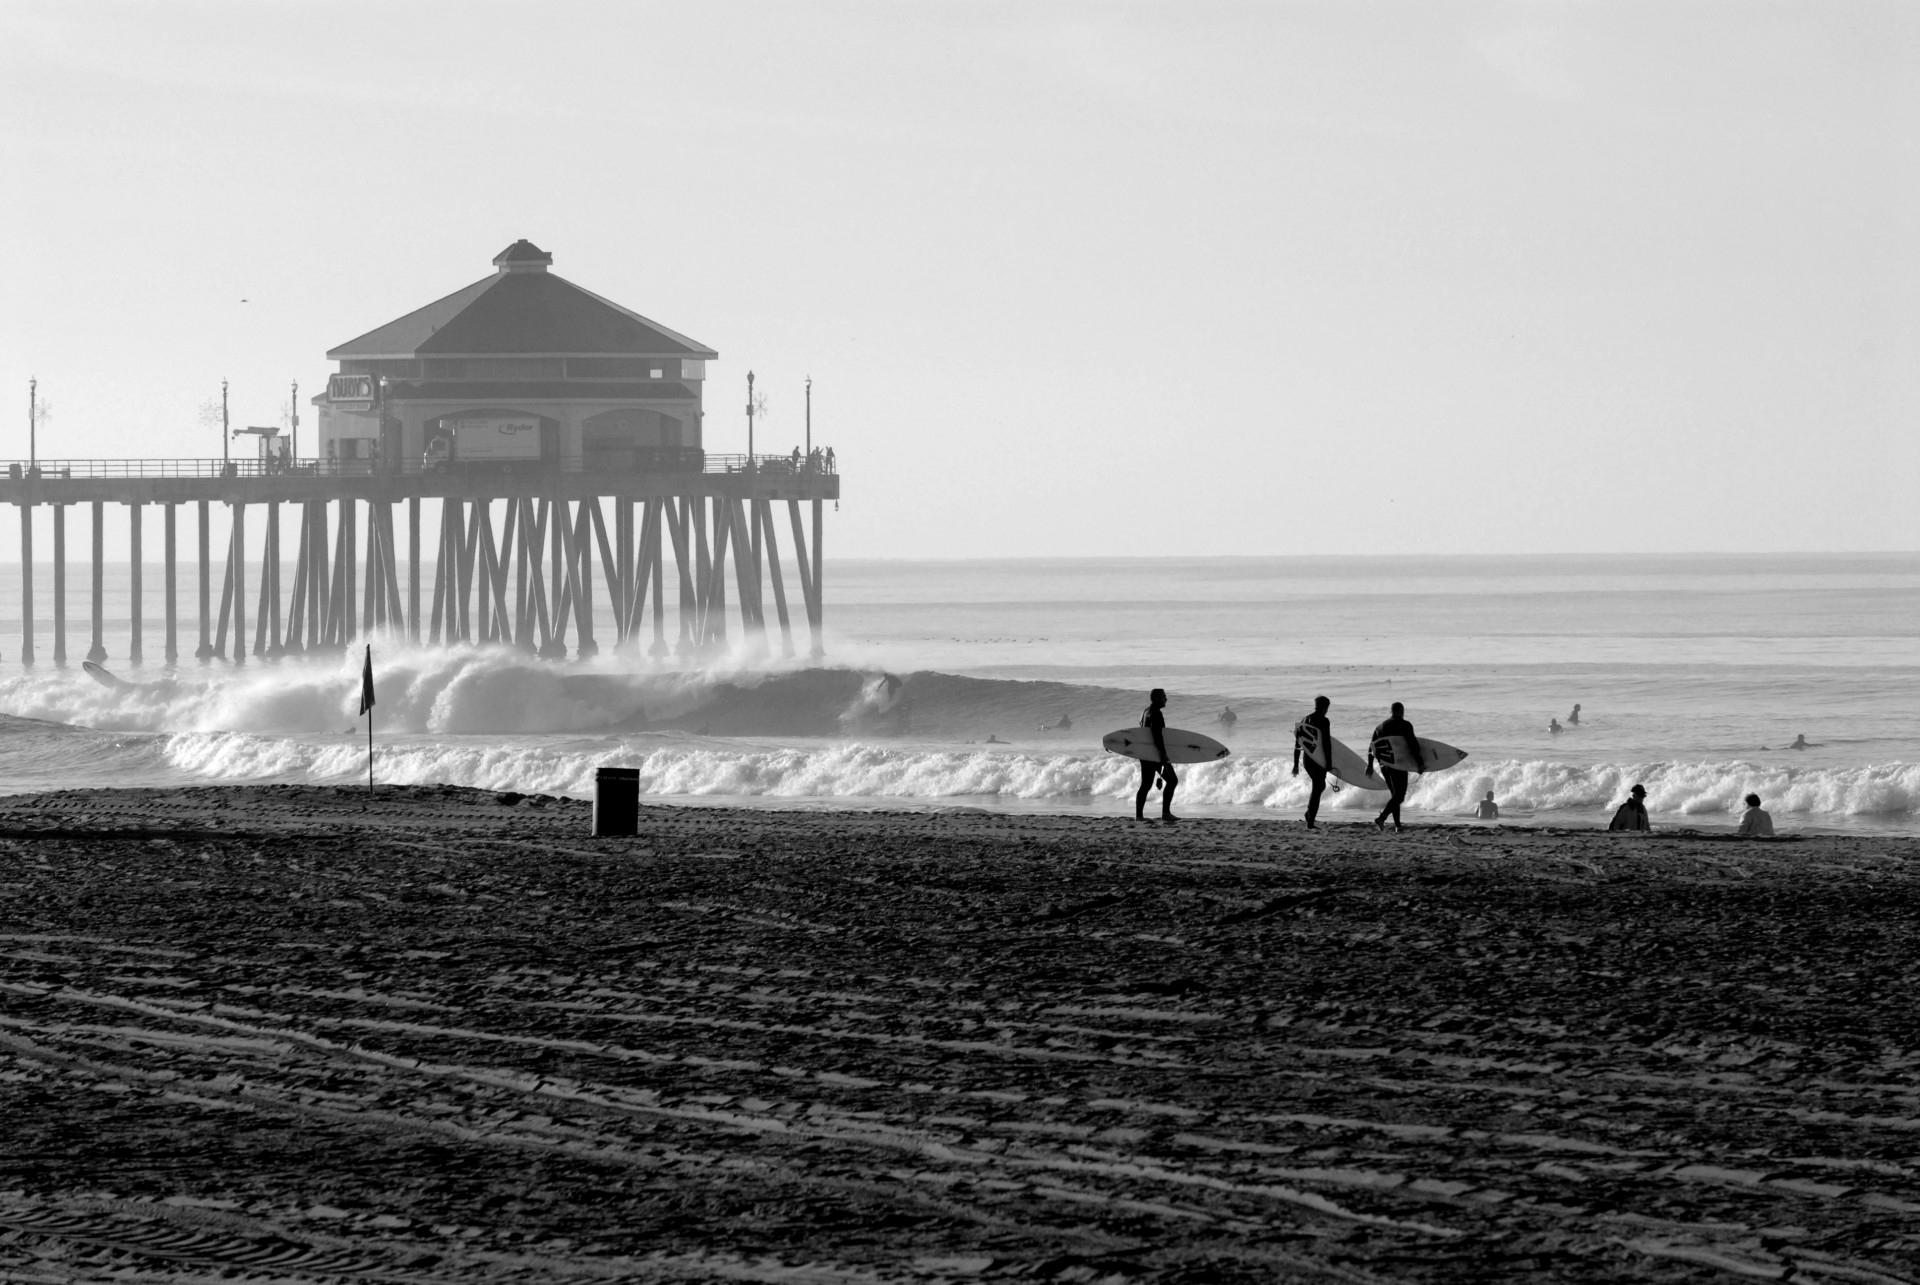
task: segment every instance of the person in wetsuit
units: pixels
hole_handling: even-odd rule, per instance
[[[1330,707],[1330,699],[1323,695],[1315,697],[1314,711],[1304,716],[1295,726],[1292,776],[1300,773],[1304,750],[1317,744],[1324,759],[1330,764],[1332,755],[1332,734],[1327,712]],[[1327,782],[1328,768],[1308,754],[1305,758],[1305,764],[1310,780],[1310,794],[1305,814],[1305,827],[1310,830],[1317,829],[1316,820],[1322,794]]]
[[[1377,752],[1383,738],[1396,736],[1402,738],[1412,754],[1414,770],[1424,771],[1424,763],[1418,741],[1411,723],[1405,719],[1403,704],[1397,701],[1391,704],[1390,717],[1375,728],[1370,739],[1367,761],[1367,774],[1371,775]],[[1376,829],[1384,830],[1386,819],[1392,818],[1396,832],[1404,829],[1401,820],[1401,809],[1408,787],[1409,773],[1382,760],[1380,764],[1381,774],[1388,787],[1388,802],[1374,822]]]
[[[1162,787],[1162,824],[1173,824],[1179,819],[1171,813],[1171,803],[1179,780],[1169,757],[1164,738],[1166,723],[1163,711],[1168,699],[1164,689],[1156,688],[1150,692],[1150,703],[1143,712],[1140,725],[1149,730],[1160,762],[1141,761],[1141,780],[1135,796],[1136,821],[1144,821],[1145,804],[1157,777]]]

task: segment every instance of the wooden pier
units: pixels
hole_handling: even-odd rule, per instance
[[[839,500],[839,476],[830,460],[694,454],[665,469],[577,469],[380,471],[362,461],[93,460],[11,464],[0,478],[0,502],[18,505],[21,525],[21,664],[36,663],[35,539],[39,510],[47,511],[52,548],[52,660],[66,664],[66,511],[80,506],[91,520],[89,660],[105,662],[106,507],[128,506],[130,663],[145,659],[145,510],[158,509],[162,539],[163,656],[168,666],[179,663],[180,512],[194,527],[197,637],[191,654],[203,663],[340,652],[364,635],[382,633],[425,644],[499,644],[553,659],[593,656],[605,642],[656,657],[703,657],[733,651],[728,615],[736,613],[739,651],[770,655],[775,624],[780,656],[796,654],[781,547],[787,539],[810,656],[823,655],[822,547],[825,503]],[[423,529],[423,505],[437,507],[436,529]],[[599,637],[599,622],[611,618],[612,639]]]

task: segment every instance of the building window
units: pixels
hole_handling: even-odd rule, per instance
[[[420,362],[408,360],[345,360],[341,362],[341,373],[350,374],[384,375],[396,379],[418,378]]]
[[[610,357],[584,358],[567,358],[567,373],[570,378],[643,378],[658,363],[646,358],[632,358]]]
[[[559,378],[564,376],[564,364],[561,358],[538,358],[517,357],[473,359],[466,362],[466,378],[480,380],[505,380]]]

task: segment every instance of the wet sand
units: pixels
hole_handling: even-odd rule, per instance
[[[0,801],[0,1281],[1058,1280],[1063,1281],[1920,1281],[1920,841],[1836,836],[1774,842],[1448,826],[1394,835],[1263,821],[1197,821],[1172,830],[1083,817],[647,810],[638,839],[592,840],[585,804],[424,787],[382,792],[275,787],[66,793]]]

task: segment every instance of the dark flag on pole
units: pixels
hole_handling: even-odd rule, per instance
[[[374,789],[374,768],[373,764],[374,744],[374,730],[372,713],[375,703],[374,677],[371,656],[371,644],[366,647],[360,703],[360,713],[368,718],[368,735],[369,753],[368,778],[370,794]]]

